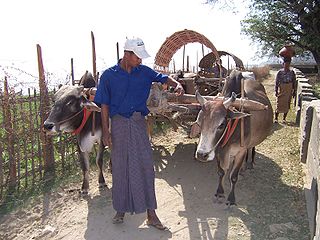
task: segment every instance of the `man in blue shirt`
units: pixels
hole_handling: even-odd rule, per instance
[[[113,219],[113,223],[122,223],[126,212],[139,214],[147,211],[147,224],[155,227],[161,230],[167,229],[160,221],[155,211],[157,207],[154,183],[155,176],[153,164],[152,151],[147,132],[145,117],[149,112],[147,105],[147,101],[152,83],[155,82],[165,83],[170,86],[173,86],[177,95],[185,94],[183,88],[179,82],[164,74],[159,73],[148,67],[141,64],[144,58],[150,57],[146,50],[143,41],[138,38],[126,39],[123,58],[119,60],[118,64],[105,70],[101,76],[94,101],[101,104],[102,128],[102,139],[105,146],[112,147],[111,155],[112,163],[112,190],[113,206],[116,211],[116,214]],[[109,117],[111,120],[111,129],[109,129]]]

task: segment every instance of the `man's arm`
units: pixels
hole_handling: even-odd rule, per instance
[[[170,76],[168,76],[168,78],[166,82],[167,85],[170,86],[174,87],[175,88],[174,90],[178,96],[183,95],[185,92],[181,84]]]
[[[111,138],[109,126],[109,106],[104,104],[101,104],[101,110],[102,128],[102,139],[104,146],[108,146],[111,147]]]

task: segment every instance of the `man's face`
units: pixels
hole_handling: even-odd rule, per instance
[[[132,52],[128,52],[128,60],[129,64],[133,67],[135,67],[141,64],[142,63],[142,59],[139,58],[136,54]]]
[[[289,67],[290,69],[290,62],[284,62],[283,64],[284,68],[288,69]]]

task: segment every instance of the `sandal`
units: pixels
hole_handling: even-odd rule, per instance
[[[164,226],[161,222],[152,222],[148,220],[146,220],[146,225],[154,227],[158,229],[158,230],[167,231],[169,230],[168,227]]]
[[[116,214],[113,218],[112,221],[113,224],[120,224],[124,222],[124,214],[123,216],[121,215]]]

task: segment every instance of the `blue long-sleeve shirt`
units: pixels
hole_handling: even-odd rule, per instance
[[[109,116],[111,117],[117,114],[128,118],[135,112],[139,112],[145,116],[149,113],[147,106],[147,100],[149,95],[152,82],[158,82],[165,83],[169,79],[167,75],[159,73],[149,67],[142,64],[132,69],[133,70],[129,73],[120,67],[120,60],[118,64],[105,70],[101,76],[95,96],[94,101],[99,104],[104,104],[109,106]]]

